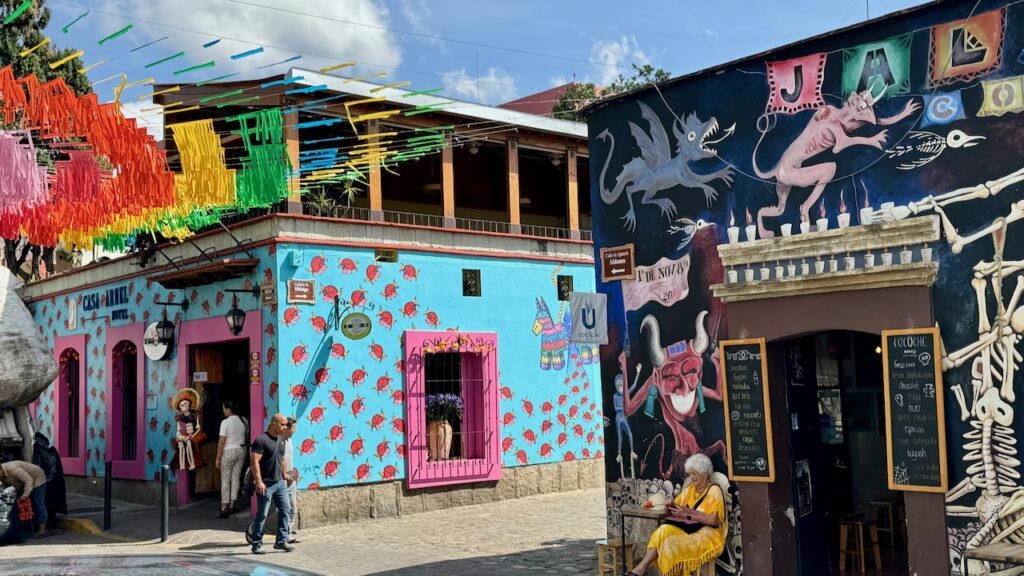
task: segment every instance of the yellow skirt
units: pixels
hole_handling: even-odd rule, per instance
[[[659,569],[664,576],[686,576],[720,556],[724,549],[724,541],[718,534],[718,529],[707,526],[692,534],[688,534],[680,528],[666,524],[657,528],[649,541],[648,549],[656,549],[658,553],[657,562]]]

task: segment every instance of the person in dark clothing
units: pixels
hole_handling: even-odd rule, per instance
[[[37,432],[34,437],[34,446],[33,463],[43,469],[47,479],[46,486],[45,504],[50,516],[58,513],[66,515],[67,511],[66,488],[62,463],[57,449],[51,445],[49,440],[42,432]]]
[[[262,434],[252,442],[250,453],[251,465],[257,498],[257,514],[253,523],[252,546],[251,550],[253,554],[264,554],[262,543],[266,519],[270,509],[271,501],[277,508],[279,513],[277,534],[274,549],[290,552],[295,548],[288,543],[291,511],[287,485],[284,476],[282,463],[285,450],[285,442],[284,433],[288,425],[286,417],[279,413],[273,416],[266,433]]]

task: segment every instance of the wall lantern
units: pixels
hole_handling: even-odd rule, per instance
[[[227,323],[229,331],[235,336],[239,335],[243,330],[246,317],[246,312],[238,308],[238,302],[237,293],[247,293],[255,297],[260,293],[258,288],[250,289],[227,289],[224,291],[234,293],[232,300],[232,307],[225,315],[225,319]]]
[[[166,306],[180,306],[185,313],[189,307],[189,302],[187,298],[183,298],[181,302],[171,302],[173,301],[162,302],[156,301],[154,304],[164,306],[162,320],[156,324],[157,339],[160,343],[169,345],[173,342],[175,333],[175,326],[173,322],[168,320]]]

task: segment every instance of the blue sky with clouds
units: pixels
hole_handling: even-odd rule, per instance
[[[492,104],[512,100],[573,79],[607,83],[634,62],[654,64],[677,76],[865,20],[869,1],[871,18],[923,3],[919,0],[630,0],[522,0],[518,2],[478,0],[47,0],[54,14],[48,33],[56,44],[85,50],[85,65],[107,60],[88,74],[96,82],[123,72],[131,82],[153,77],[159,82],[195,82],[224,74],[237,73],[232,79],[255,78],[283,72],[291,65],[316,69],[355,59],[361,65],[344,70],[354,76],[387,72],[379,82],[411,81],[413,89],[443,88],[446,96]],[[161,117],[140,111],[150,104],[137,98],[151,90],[142,85],[125,92],[121,102],[156,131]],[[102,102],[112,100],[113,81],[96,86]],[[215,60],[213,68],[175,75],[174,71]],[[133,29],[99,47],[98,41],[130,24]],[[229,56],[263,46],[262,53],[234,61]],[[61,28],[88,10],[89,14],[64,33]],[[180,52],[185,54],[162,64],[149,64]],[[301,54],[301,59],[285,64],[274,64]],[[220,42],[207,48],[202,45],[219,38]]]

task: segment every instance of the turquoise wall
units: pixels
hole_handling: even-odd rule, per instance
[[[541,368],[541,336],[532,332],[541,299],[555,316],[567,311],[556,298],[555,275],[572,275],[576,291],[594,291],[594,273],[589,265],[405,251],[399,252],[399,262],[374,264],[374,250],[281,243],[254,251],[260,263],[249,276],[200,288],[170,291],[141,277],[34,301],[33,314],[51,348],[57,336],[87,333],[87,476],[102,476],[105,456],[106,388],[105,359],[115,343],[106,341],[108,307],[97,309],[97,321],[81,309],[83,294],[102,293],[111,287],[128,286],[130,320],[114,321],[113,325],[159,320],[162,308],[153,302],[189,297],[191,305],[184,319],[222,318],[231,305],[231,294],[222,291],[272,279],[278,286],[278,305],[263,307],[263,354],[264,404],[269,415],[277,411],[297,417],[300,423],[296,441],[296,464],[302,488],[404,478],[404,383],[401,337],[404,330],[456,330],[497,333],[501,406],[499,411],[503,465],[509,467],[601,456],[603,439],[597,363],[584,364],[575,347],[564,352],[564,369]],[[146,411],[146,477],[157,479],[160,464],[169,461],[174,415],[167,403],[178,386],[177,354],[166,361],[145,361],[147,390],[158,393],[157,409]],[[356,309],[372,317],[373,330],[364,340],[352,340],[319,324],[331,314],[333,289],[350,301],[355,291],[363,291],[366,303]],[[316,304],[287,304],[286,299],[288,279],[315,280]],[[36,421],[41,431],[53,437],[53,386],[38,400]],[[481,269],[482,297],[462,297],[462,268]],[[67,309],[71,298],[79,300],[79,324],[76,330],[67,330]],[[257,308],[256,298],[239,296],[239,307],[248,311]],[[181,308],[169,307],[168,314],[178,316]],[[292,265],[295,251],[299,252],[299,266]],[[206,425],[212,441],[218,431]],[[366,371],[361,383],[354,373]]]

